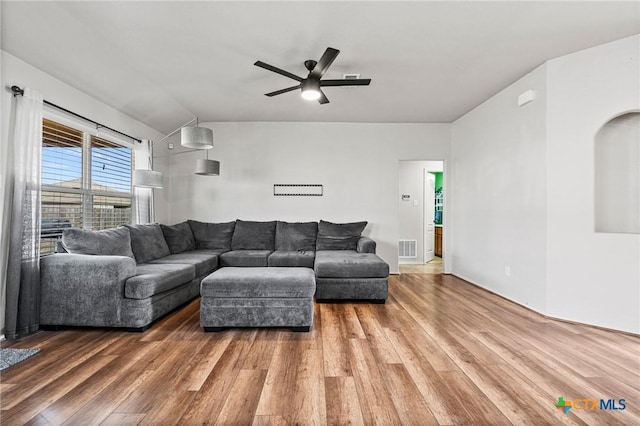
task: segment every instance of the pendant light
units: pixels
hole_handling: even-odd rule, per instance
[[[198,119],[196,118],[196,127],[181,127],[181,145],[184,147],[194,149],[209,149],[213,148],[213,131],[208,128],[202,128],[198,127]]]
[[[153,142],[146,140],[140,141],[148,144],[149,155],[148,153],[148,170],[143,169],[133,170],[132,177],[132,185],[136,187],[149,188],[154,188],[158,189],[163,188],[163,176],[161,172],[152,170],[153,168]]]
[[[206,159],[198,159],[196,164],[196,168],[194,173],[198,175],[211,176],[219,176],[220,172],[220,165],[219,161],[213,160],[208,159],[208,149],[207,151],[207,155]]]
[[[150,153],[149,164],[149,170],[133,170],[132,183],[134,187],[157,188],[163,188],[163,178],[162,173],[152,170],[153,147],[155,143],[161,142],[179,131],[181,132],[181,145],[186,148],[192,149],[207,150],[207,157],[204,159],[198,159],[196,165],[195,174],[207,176],[219,176],[220,170],[220,162],[208,159],[208,150],[213,148],[213,131],[208,128],[198,126],[198,119],[197,117],[155,142],[148,141]],[[196,126],[188,126],[195,121]]]
[[[133,186],[145,188],[155,188],[159,189],[163,187],[163,178],[162,173],[152,170],[133,170],[132,181]]]

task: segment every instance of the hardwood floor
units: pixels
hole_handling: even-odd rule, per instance
[[[443,274],[443,263],[441,257],[436,257],[429,262],[425,264],[399,264],[399,272],[402,274]]]
[[[199,326],[199,299],[155,324],[145,333],[88,329],[41,332],[19,341],[3,342],[2,347],[41,347],[41,353],[1,373],[1,425],[36,425],[221,424],[236,425],[339,424],[422,425],[483,424],[588,424],[593,425],[640,424],[640,337],[550,320],[451,276],[404,274],[390,277],[390,298],[384,306],[364,303],[316,304],[315,323],[310,333],[294,333],[287,329],[241,329],[205,334]],[[625,410],[581,410],[582,402],[565,414],[554,406],[561,395],[565,400],[594,399],[625,399]]]

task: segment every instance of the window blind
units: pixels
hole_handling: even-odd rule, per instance
[[[42,161],[42,178],[41,254],[45,255],[55,252],[56,241],[60,239],[63,229],[73,227],[96,230],[111,228],[132,222],[132,206],[133,202],[131,180],[133,165],[133,157],[131,149],[108,140],[44,118],[43,123]]]
[[[44,118],[43,123],[42,166],[42,186],[55,186],[59,187],[80,189],[82,186],[82,172],[83,158],[82,154],[83,136],[82,132]]]

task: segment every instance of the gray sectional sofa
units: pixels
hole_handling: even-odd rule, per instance
[[[207,223],[189,220],[173,226],[155,224],[129,225],[98,232],[72,228],[64,230],[58,253],[41,258],[41,327],[47,329],[70,326],[120,327],[143,332],[153,321],[200,295],[200,285],[203,279],[218,269],[226,267],[244,268],[253,267],[312,268],[316,274],[316,301],[355,299],[384,303],[387,297],[388,265],[375,254],[376,242],[361,235],[367,222],[336,224],[324,221],[300,223],[236,221],[224,223]]]

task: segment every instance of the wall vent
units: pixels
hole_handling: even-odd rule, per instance
[[[358,79],[360,78],[360,74],[352,73],[348,74],[347,73],[343,74],[343,79]]]
[[[417,240],[399,240],[399,248],[398,257],[406,259],[407,258],[417,258]]]

